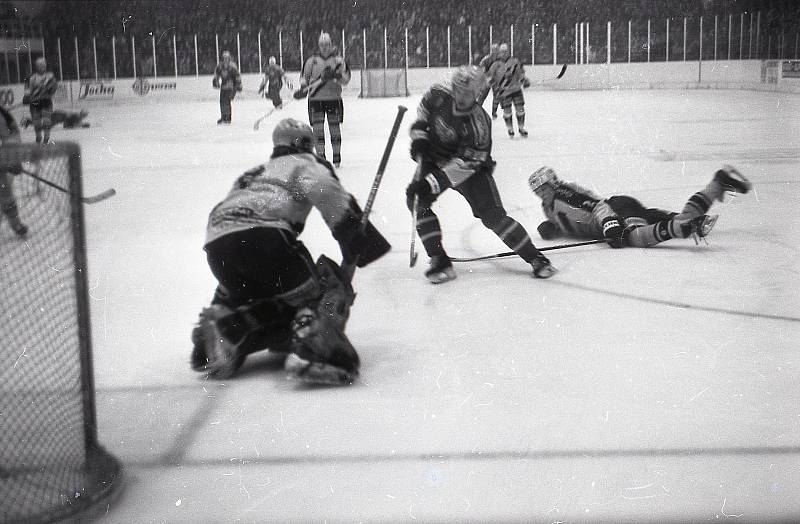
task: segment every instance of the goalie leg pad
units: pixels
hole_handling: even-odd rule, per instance
[[[236,346],[224,337],[217,326],[217,319],[230,313],[224,306],[214,305],[201,311],[199,321],[192,333],[192,341],[194,346],[191,358],[191,367],[196,371],[204,373],[206,378],[221,379],[230,378],[243,363],[245,355],[238,353]]]
[[[286,360],[285,368],[290,376],[311,383],[340,385],[353,382],[359,373],[360,361],[358,354],[346,336],[344,330],[355,295],[349,282],[343,278],[337,264],[325,256],[321,256],[317,264],[323,291],[319,299],[298,310],[292,322],[292,338],[291,343],[292,355]]]

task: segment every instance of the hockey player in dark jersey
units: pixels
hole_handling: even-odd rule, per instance
[[[309,125],[293,119],[285,119],[277,124],[273,133],[274,150],[270,159],[240,176],[226,197],[210,213],[204,247],[210,268],[219,283],[211,304],[201,312],[199,322],[192,334],[194,346],[191,358],[192,368],[212,378],[226,378],[233,375],[248,354],[265,349],[279,353],[290,353],[285,365],[291,375],[313,382],[340,384],[352,382],[359,374],[359,356],[343,332],[354,296],[350,283],[335,262],[324,256],[315,263],[299,238],[311,209],[317,208],[339,244],[346,263],[364,267],[384,255],[391,247],[371,223],[361,226],[362,213],[355,200],[341,185],[330,164],[319,158],[313,152],[315,137]]]
[[[515,114],[519,134],[523,137],[527,137],[528,133],[525,127],[525,114],[523,88],[528,87],[530,83],[525,76],[524,68],[517,58],[510,56],[509,44],[504,43],[499,46],[497,59],[491,65],[488,73],[493,91],[499,100],[507,130],[509,136],[514,137],[513,117]],[[514,107],[514,115],[512,115],[512,103]]]
[[[289,89],[292,89],[292,85],[286,78],[285,72],[277,63],[275,56],[270,56],[268,60],[268,65],[267,70],[259,88],[259,94],[263,94],[270,99],[274,107],[280,109],[283,107],[283,103],[280,92],[285,80],[288,85]]]
[[[527,232],[517,221],[507,215],[500,198],[493,176],[495,164],[491,156],[491,119],[477,101],[477,97],[485,93],[486,77],[482,70],[474,66],[462,66],[454,73],[450,86],[435,85],[425,93],[418,109],[417,119],[411,126],[411,155],[418,163],[417,173],[407,189],[407,206],[413,210],[417,201],[416,228],[425,249],[432,261],[425,275],[432,283],[443,283],[456,277],[451,261],[443,247],[440,223],[431,207],[442,192],[451,187],[467,199],[475,217],[491,230],[511,249],[532,266],[534,277],[547,278],[557,272],[548,259],[533,245]]]
[[[717,222],[718,215],[708,216],[708,212],[715,201],[722,201],[726,192],[747,194],[753,186],[740,172],[730,165],[726,165],[717,171],[705,188],[691,196],[680,213],[671,212],[656,208],[646,208],[635,198],[623,195],[602,198],[591,191],[576,184],[559,179],[552,167],[541,167],[530,176],[528,182],[532,191],[542,199],[542,207],[547,219],[537,227],[542,238],[549,240],[560,236],[604,240],[612,247],[650,247],[672,238],[706,237]]]
[[[241,77],[238,69],[236,65],[232,60],[231,53],[223,50],[222,59],[216,66],[212,83],[213,87],[220,89],[220,110],[221,116],[216,124],[230,124],[232,120],[232,110],[231,103],[237,92],[242,91]]]
[[[0,221],[4,215],[8,220],[10,226],[18,237],[24,239],[28,233],[28,228],[21,220],[16,200],[13,193],[12,176],[22,173],[22,168],[20,162],[11,162],[0,165]],[[0,106],[0,144],[4,145],[9,144],[19,143],[20,139],[19,129],[12,115]]]

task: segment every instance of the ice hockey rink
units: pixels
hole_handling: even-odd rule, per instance
[[[200,309],[210,300],[215,284],[202,251],[206,216],[241,172],[268,159],[272,126],[283,116],[306,120],[306,101],[293,102],[253,131],[253,121],[268,109],[267,102],[249,96],[234,102],[233,125],[219,128],[216,101],[90,105],[90,129],[54,131],[54,140],[75,140],[82,146],[86,195],[114,187],[117,197],[86,208],[90,293],[100,443],[124,463],[124,487],[98,519],[112,523],[331,522],[707,522],[787,522],[800,520],[800,222],[796,215],[800,194],[800,97],[792,94],[735,90],[530,91],[526,92],[529,138],[509,140],[500,118],[494,124],[495,177],[507,210],[530,231],[538,247],[564,242],[539,240],[535,229],[544,216],[526,183],[529,173],[543,165],[604,195],[629,194],[650,206],[678,210],[725,162],[737,166],[754,184],[753,192],[714,206],[720,217],[706,244],[677,239],[650,249],[611,250],[603,244],[548,252],[560,272],[550,280],[532,279],[529,266],[517,258],[456,264],[458,280],[436,287],[423,278],[427,257],[409,269],[410,217],[403,192],[413,173],[408,134],[420,97],[374,99],[346,98],[341,180],[364,204],[399,104],[409,107],[377,196],[371,219],[394,246],[387,256],[355,274],[356,299],[347,331],[362,360],[361,378],[349,388],[311,388],[286,379],[279,360],[266,354],[251,356],[235,379],[206,381],[188,367],[190,331]],[[437,203],[450,256],[466,257],[507,251],[507,247],[479,223],[458,193],[448,192]],[[302,237],[312,253],[340,258],[337,245],[315,210]]]

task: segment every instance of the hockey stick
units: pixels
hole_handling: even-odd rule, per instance
[[[409,255],[409,267],[411,268],[415,267],[418,257],[418,252],[416,251],[417,221],[417,215],[419,207],[419,198],[417,194],[414,197],[411,214],[412,219],[411,224],[411,237]],[[416,156],[417,168],[413,180],[418,180],[421,175],[421,168],[423,159],[421,155]]]
[[[115,195],[117,193],[112,187],[98,194],[87,197],[79,197],[79,199],[82,203],[89,204],[97,203],[107,199]],[[70,195],[74,194],[71,191],[45,179],[30,171],[23,169],[22,172],[27,175],[57,190]]]
[[[451,258],[451,262],[468,262],[479,261],[518,256],[517,252],[511,251],[509,252],[505,252],[489,255],[467,258],[456,258],[458,257]],[[538,248],[539,251],[546,251],[563,249],[605,243],[605,240],[596,239],[592,240],[567,244],[563,244]]]
[[[253,127],[254,131],[257,131],[259,128],[261,123],[279,109],[278,107],[273,107],[255,121]],[[282,104],[280,110],[284,108],[291,103],[295,99],[291,98]]]
[[[407,109],[405,106],[399,105],[397,114],[394,122],[377,171],[366,203],[362,214],[360,227],[363,232],[366,228],[373,205],[376,198],[377,192],[389,159],[402,120]],[[351,262],[346,264],[342,264],[342,271],[345,277],[348,281],[352,280],[356,268],[357,258]]]
[[[567,71],[567,64],[563,64],[558,74],[554,78],[550,79],[543,79],[535,82],[531,82],[527,87],[543,85],[547,84],[555,80],[561,79]]]

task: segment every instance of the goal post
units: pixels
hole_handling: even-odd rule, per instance
[[[79,146],[70,142],[44,147],[34,144],[3,145],[0,149],[0,169],[18,164],[70,192],[59,191],[24,174],[9,176],[20,219],[28,228],[26,238],[19,238],[4,219],[0,224],[0,352],[3,363],[0,370],[0,515],[12,522],[40,522],[83,517],[117,492],[121,481],[122,464],[98,443],[89,310],[85,224],[81,201],[82,185]]]
[[[409,97],[407,71],[405,68],[384,68],[382,69],[363,69],[361,72],[361,91],[359,97],[364,98],[395,97]]]

